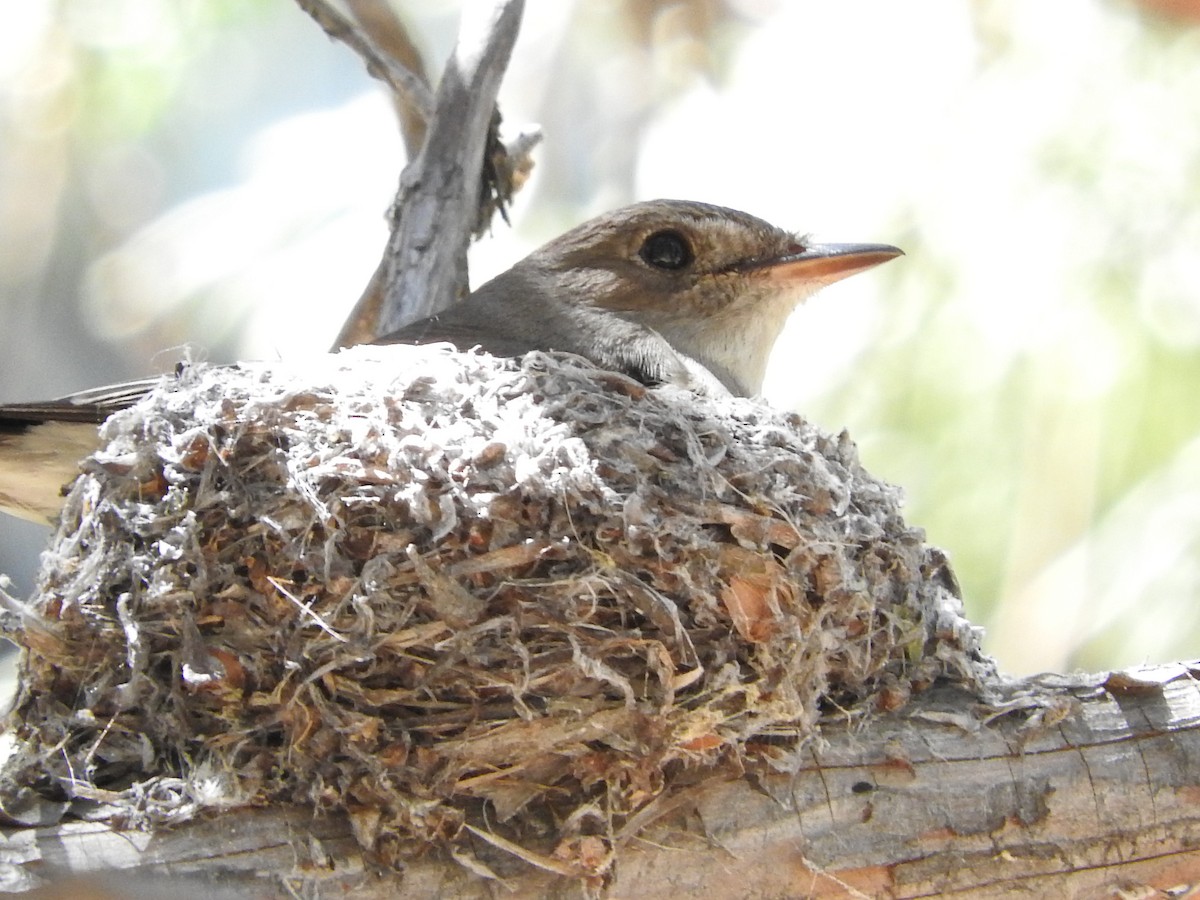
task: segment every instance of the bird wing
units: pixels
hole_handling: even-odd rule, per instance
[[[486,352],[499,357],[512,357],[521,355],[534,349],[544,349],[533,345],[525,336],[505,333],[496,327],[499,323],[478,324],[470,315],[457,315],[458,307],[453,307],[447,312],[416,321],[396,331],[375,340],[372,344],[428,344],[442,342],[450,343],[463,352],[478,346]]]
[[[89,389],[53,400],[0,405],[0,431],[15,431],[35,424],[51,421],[89,423],[100,424],[114,412],[133,405],[162,380],[159,376],[139,380]]]
[[[497,357],[516,357],[532,351],[557,351],[579,355],[606,369],[623,373],[647,385],[667,383],[686,387],[710,396],[729,396],[729,383],[697,361],[678,353],[656,330],[610,311],[581,304],[558,304],[524,305],[512,297],[488,296],[481,292],[440,314],[412,323],[374,342],[378,344],[449,342],[462,351],[477,347]]]

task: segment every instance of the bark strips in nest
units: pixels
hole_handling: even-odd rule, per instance
[[[18,745],[0,780],[0,803],[12,818],[86,812],[139,824],[181,820],[206,807],[293,801],[349,810],[360,841],[392,864],[432,844],[456,848],[470,833],[562,873],[604,880],[621,845],[696,781],[789,768],[826,716],[868,719],[942,677],[970,684],[990,667],[960,609],[945,562],[900,515],[898,491],[862,470],[851,442],[749,400],[709,401],[672,388],[650,389],[573,357],[533,353],[518,361],[400,346],[354,349],[300,366],[189,367],[102,428],[106,447],[84,463],[25,614],[8,616],[8,633],[25,647],[21,694],[8,726]]]

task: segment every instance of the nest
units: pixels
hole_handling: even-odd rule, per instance
[[[657,805],[702,780],[790,766],[827,717],[863,719],[893,709],[939,677],[971,684],[990,666],[961,610],[945,560],[899,515],[899,492],[861,469],[852,442],[749,400],[710,401],[670,387],[651,389],[573,357],[533,353],[517,361],[400,346],[356,349],[301,366],[187,367],[101,429],[105,447],[83,463],[32,599],[7,617],[7,631],[24,649],[20,694],[8,726],[19,747],[0,778],[3,810],[82,811],[134,825],[183,820],[206,807],[289,801],[348,812],[360,842],[389,864],[436,845],[452,851],[472,833],[560,873],[603,879],[621,845],[652,819]]]

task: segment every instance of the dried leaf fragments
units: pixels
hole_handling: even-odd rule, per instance
[[[32,798],[77,807],[103,791],[110,810],[132,824],[173,821],[206,806],[287,801],[348,812],[360,841],[389,863],[434,844],[473,860],[461,842],[486,832],[492,845],[586,879],[604,878],[616,850],[691,783],[775,764],[816,735],[823,715],[870,717],[941,677],[971,683],[989,667],[943,576],[944,560],[900,515],[898,492],[862,470],[851,442],[748,400],[711,401],[669,387],[648,389],[573,357],[533,353],[518,361],[400,346],[354,349],[300,366],[189,367],[103,427],[105,448],[82,464],[33,598],[6,619],[7,632],[25,646],[20,697],[7,726],[20,747],[0,775],[2,809],[30,808]]]

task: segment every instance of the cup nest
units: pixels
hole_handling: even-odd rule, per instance
[[[0,775],[0,805],[13,821],[32,808],[42,820],[72,812],[138,825],[183,821],[204,808],[285,802],[347,812],[360,842],[385,862],[480,835],[565,873],[602,877],[618,851],[671,799],[704,780],[793,767],[828,718],[865,720],[901,707],[912,693],[947,677],[969,686],[991,668],[961,610],[945,558],[899,515],[900,492],[863,471],[851,441],[749,400],[707,400],[674,388],[648,388],[572,356],[534,353],[514,361],[429,347],[358,348],[302,365],[188,366],[102,427],[103,448],[82,463],[32,598],[6,617],[6,633],[24,647],[20,692],[7,729],[16,746]]]

